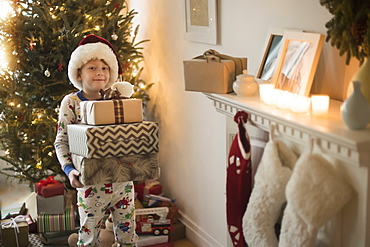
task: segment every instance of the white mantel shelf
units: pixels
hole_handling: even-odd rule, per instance
[[[270,129],[270,125],[274,124],[278,130],[278,134],[295,142],[308,146],[311,138],[314,138],[316,144],[318,144],[323,151],[328,153],[338,159],[343,160],[357,166],[366,166],[370,165],[370,125],[364,130],[359,131],[349,130],[342,121],[340,113],[341,101],[330,100],[329,112],[327,117],[317,117],[310,114],[299,114],[280,109],[274,106],[268,106],[259,101],[259,96],[249,97],[240,97],[234,94],[224,94],[204,93],[208,98],[212,100],[217,111],[232,118],[238,111],[246,111],[249,115],[249,123],[267,131]]]

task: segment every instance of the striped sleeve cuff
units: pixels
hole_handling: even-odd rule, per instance
[[[67,176],[69,175],[70,171],[74,170],[75,168],[73,164],[68,164],[67,166],[66,164],[63,168],[63,170]]]

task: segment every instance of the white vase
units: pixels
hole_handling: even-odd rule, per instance
[[[351,95],[347,98],[343,104],[342,113],[342,119],[348,128],[354,130],[360,130],[365,129],[370,120],[370,107],[365,97],[361,91],[362,82],[358,81],[353,81],[353,91]]]

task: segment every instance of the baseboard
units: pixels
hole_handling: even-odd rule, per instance
[[[201,247],[224,247],[224,245],[217,241],[217,240],[207,233],[186,215],[180,210],[179,211],[179,219],[186,227],[186,233],[187,239],[188,239],[193,242],[196,246]]]

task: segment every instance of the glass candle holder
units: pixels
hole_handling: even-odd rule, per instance
[[[260,101],[267,105],[275,105],[276,103],[276,97],[274,87],[275,87],[274,84],[270,84],[266,83],[265,84],[261,84],[259,85],[260,97]]]
[[[277,89],[275,89],[276,97],[276,106],[280,109],[290,109],[292,102],[293,98],[293,94],[290,93],[290,92]]]
[[[324,117],[322,116],[327,116],[329,108],[330,97],[327,95],[320,94],[316,95],[312,95],[311,98],[311,105],[312,115],[317,116]]]
[[[297,113],[308,113],[310,109],[310,107],[311,101],[309,97],[305,97],[300,95],[294,94],[292,98],[292,103],[290,109],[292,112]]]

